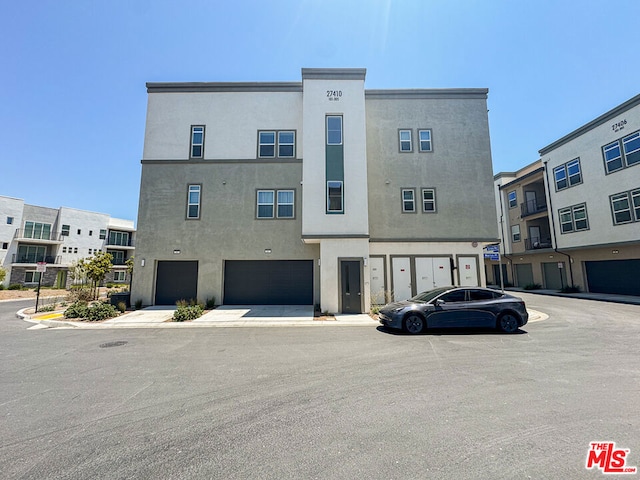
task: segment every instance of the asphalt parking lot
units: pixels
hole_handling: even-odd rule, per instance
[[[584,468],[590,441],[612,441],[629,452],[628,466],[640,465],[640,372],[637,343],[640,332],[640,306],[524,294],[528,307],[549,314],[546,320],[528,324],[515,336],[480,330],[434,331],[414,337],[372,326],[325,328],[99,329],[59,329],[27,330],[30,325],[8,314],[3,303],[0,315],[0,350],[3,358],[0,379],[0,414],[3,419],[0,470],[6,478],[286,478],[441,478],[446,479],[601,478],[602,472]]]

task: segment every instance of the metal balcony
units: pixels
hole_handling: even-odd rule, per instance
[[[525,238],[525,250],[534,250],[539,249],[552,248],[550,237],[543,240],[538,237]]]
[[[14,239],[18,241],[27,242],[33,244],[59,244],[63,243],[63,238],[60,232],[35,232],[31,230],[21,229],[17,229],[14,235]]]
[[[521,217],[525,217],[528,216],[547,211],[546,199],[541,199],[539,200],[532,200],[525,202],[521,204]]]
[[[43,254],[34,254],[20,255],[13,253],[12,256],[12,264],[35,264],[39,262],[45,262],[48,264],[61,264],[61,256],[55,256]]]

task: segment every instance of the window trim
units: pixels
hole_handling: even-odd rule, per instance
[[[257,137],[257,159],[295,159],[297,154],[297,145],[296,147],[297,131],[294,129],[286,129],[282,130],[258,130]],[[262,146],[273,146],[273,155],[262,155]],[[282,146],[292,146],[292,155],[282,155],[280,150]],[[287,133],[294,135],[292,143],[281,141],[281,135]],[[262,142],[262,134],[273,134],[273,143]]]
[[[560,229],[560,233],[564,234],[580,232],[589,230],[588,212],[587,210],[586,203],[581,203],[574,205],[558,209],[558,217]],[[578,229],[576,227],[576,223],[575,212],[579,210],[584,210],[584,221],[587,227]],[[570,214],[570,222],[562,222],[562,215]],[[564,231],[563,225],[567,225],[570,224],[572,229]]]
[[[436,190],[435,188],[422,188],[421,190],[422,204],[422,212],[428,214],[437,213],[437,209]],[[432,192],[433,194],[433,200],[425,200],[424,196],[425,192]],[[425,207],[425,202],[430,202],[432,201],[433,203],[433,210],[426,210]]]
[[[99,239],[104,240],[106,239],[107,235],[107,229],[100,229],[99,238]]]
[[[123,270],[118,270],[120,271],[114,271],[113,280],[115,282],[122,283],[126,282],[126,274],[127,272]],[[121,275],[122,277],[122,279],[117,278]]]
[[[556,192],[564,190],[583,183],[582,170],[580,161],[580,157],[577,157],[563,164],[554,167],[553,171],[555,188]],[[572,175],[569,170],[574,164],[576,164],[578,168],[578,173]],[[558,173],[562,173],[563,178],[559,180],[558,177]],[[565,186],[561,187],[558,184],[563,181],[565,182]],[[573,181],[571,180],[577,176],[579,177],[577,181]]]
[[[277,150],[276,150],[278,158],[296,158],[296,130],[278,130],[277,133]],[[292,143],[282,143],[280,136],[285,133],[289,133],[293,135]],[[282,155],[280,149],[283,145],[292,147],[292,155]]]
[[[275,213],[277,219],[295,219],[295,189],[277,189],[275,196]],[[279,193],[285,193],[289,191],[292,195],[292,199],[291,203],[280,203]],[[286,206],[291,204],[292,210],[291,216],[281,216],[279,210],[280,205]]]
[[[277,132],[274,130],[258,130],[258,149],[257,153],[259,158],[276,158],[277,150]],[[262,146],[273,146],[273,155],[262,155]],[[263,142],[262,137],[263,134],[273,134],[273,143]]]
[[[416,201],[415,188],[401,188],[401,209],[402,213],[409,213],[413,214],[417,213],[416,205]],[[405,199],[405,193],[411,192],[411,199]],[[406,202],[410,202],[411,206],[411,209],[406,209]]]
[[[205,129],[206,131],[205,125],[191,125],[191,128],[189,156],[190,159],[204,159],[205,134]],[[202,133],[202,139],[200,143],[195,143],[194,138],[196,133]],[[194,147],[200,147],[200,155],[194,155]],[[202,129],[202,132],[196,132],[196,129]]]
[[[605,175],[608,175],[640,164],[640,160],[637,160],[633,163],[629,163],[627,156],[634,154],[638,155],[640,147],[627,153],[625,146],[630,142],[639,140],[640,134],[640,130],[638,130],[608,143],[601,147],[602,155],[604,163]],[[612,159],[607,161],[607,152],[616,149],[617,149],[619,155]],[[613,169],[609,169],[609,163],[620,160],[620,167]]]
[[[344,182],[340,180],[328,180],[326,183],[326,193],[327,197],[326,212],[328,214],[340,214],[344,213]],[[330,188],[337,188],[337,186],[330,187],[331,183],[335,184],[339,184],[340,192],[340,209],[331,209],[331,203]]]
[[[403,128],[399,128],[398,131],[398,145],[399,153],[412,153],[413,151],[412,133],[412,129]],[[409,144],[409,149],[407,150],[403,150],[402,146],[403,142],[408,142]],[[407,133],[409,134],[409,138],[408,140],[404,140],[402,139],[402,135],[403,133]]]
[[[344,134],[343,115],[327,114],[325,118],[325,126],[326,144],[327,146],[334,145],[343,145],[344,141]],[[333,118],[340,118],[340,142],[330,142],[329,127],[329,120]],[[336,131],[335,129],[330,131]]]
[[[202,184],[189,183],[187,187],[187,193],[185,219],[188,220],[199,220],[201,217],[202,193]],[[197,203],[191,203],[191,199],[192,187],[197,187],[198,199]],[[193,204],[197,206],[197,216],[190,216],[190,208]]]
[[[256,212],[255,210],[256,219],[263,220],[274,219],[276,214],[276,189],[257,189],[256,192]],[[265,206],[270,204],[271,208],[271,216],[260,216],[260,206]],[[260,193],[271,193],[272,197],[271,202],[268,203],[264,202],[260,203]]]
[[[434,152],[433,151],[433,138],[432,129],[418,129],[418,140],[419,152],[426,153]],[[421,134],[424,132],[428,132],[429,136],[429,149],[424,149],[423,150],[422,145],[423,139],[422,141]]]
[[[512,208],[516,208],[518,204],[517,201],[517,194],[516,190],[514,190],[507,193],[507,202],[510,209]],[[513,201],[514,204],[512,206],[511,194],[515,195],[514,196]]]
[[[640,188],[629,190],[624,192],[620,192],[609,196],[611,212],[612,216],[613,226],[623,225],[640,222]],[[625,200],[627,205],[627,209],[616,211],[614,204],[614,197],[616,201]],[[629,211],[629,221],[617,221],[616,214],[624,211]],[[639,207],[634,204],[634,198],[638,198]]]
[[[511,226],[511,239],[512,243],[518,243],[522,241],[522,236],[521,231],[520,224],[516,224]],[[517,228],[517,233],[516,231]]]
[[[8,225],[12,225],[14,222],[14,217],[12,216],[7,216],[6,218],[6,222]]]
[[[69,236],[70,234],[70,225],[64,224],[61,227],[61,236]]]

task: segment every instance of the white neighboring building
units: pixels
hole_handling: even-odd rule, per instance
[[[128,281],[125,262],[133,256],[135,231],[133,221],[112,218],[107,214],[98,213],[65,207],[56,209],[26,204],[20,199],[0,196],[0,264],[8,273],[3,285],[18,284],[29,286],[37,284],[40,274],[36,270],[38,262],[46,262],[46,271],[42,278],[42,285],[64,288],[72,282],[68,274],[68,267],[77,260],[89,257],[98,251],[106,251],[112,254],[114,267],[105,279],[106,282],[121,283]]]

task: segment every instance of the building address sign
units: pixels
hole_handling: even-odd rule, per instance
[[[342,96],[342,91],[340,90],[326,90],[326,95],[329,101],[339,101]]]

